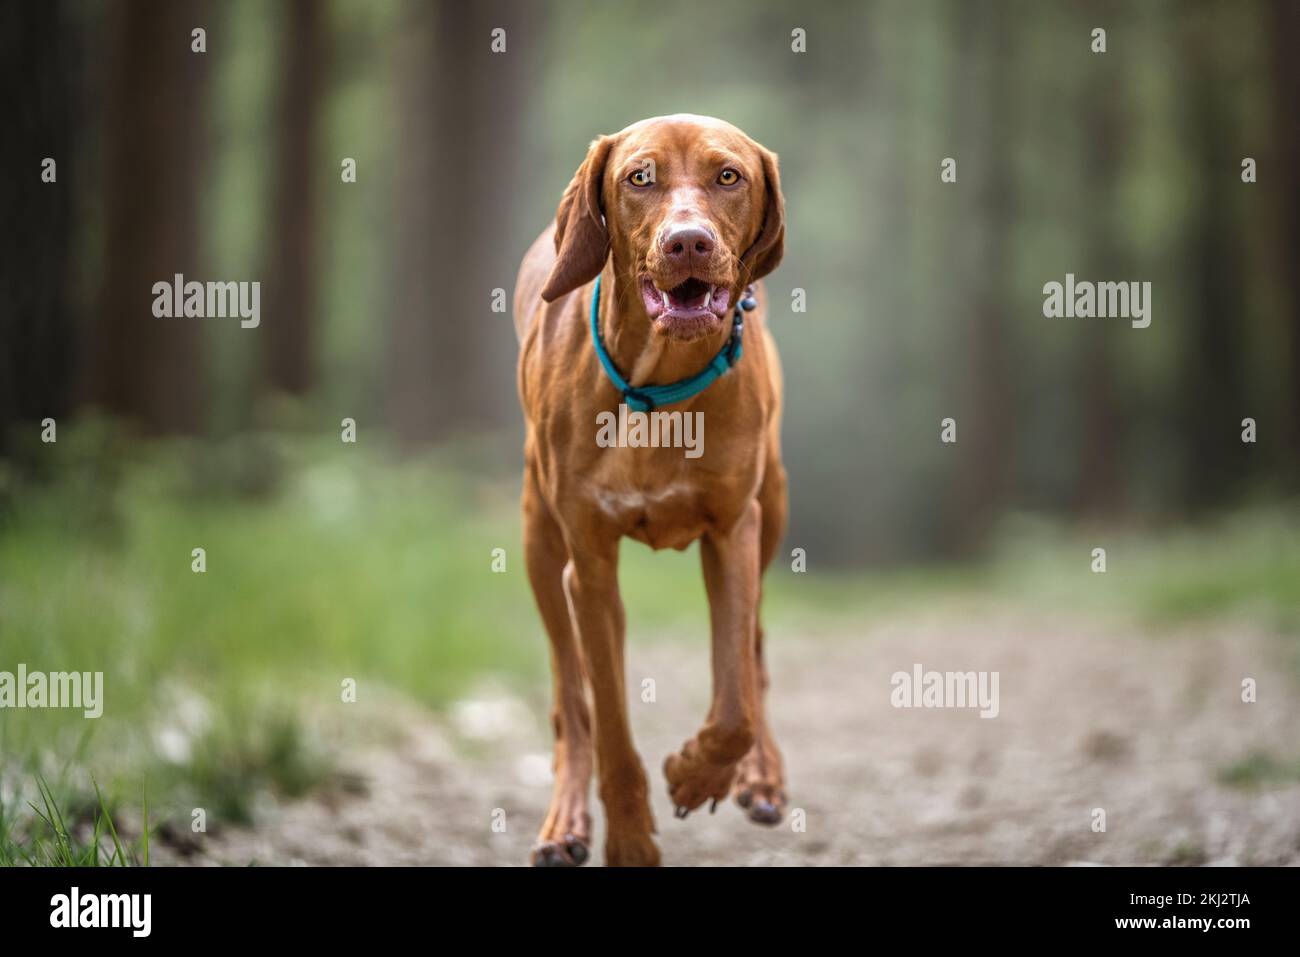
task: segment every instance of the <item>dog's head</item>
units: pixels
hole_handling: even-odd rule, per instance
[[[776,156],[727,122],[686,114],[644,120],[616,134],[596,139],[563,196],[556,217],[557,260],[541,294],[549,302],[594,279],[611,253],[622,285],[636,290],[656,334],[687,342],[721,328],[745,286],[775,269],[784,254],[784,209]]]

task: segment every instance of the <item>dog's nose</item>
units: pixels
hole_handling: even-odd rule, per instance
[[[688,265],[695,260],[706,260],[712,255],[716,244],[712,233],[701,225],[676,226],[666,232],[660,242],[661,251],[665,258],[673,262]]]

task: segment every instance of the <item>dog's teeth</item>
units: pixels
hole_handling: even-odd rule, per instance
[[[705,309],[710,309],[713,293],[713,287],[709,287],[705,297],[704,306]]]
[[[666,310],[671,308],[670,305],[669,294],[665,291],[661,291],[663,305]]]

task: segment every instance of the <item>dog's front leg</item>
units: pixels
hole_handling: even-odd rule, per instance
[[[592,536],[593,540],[572,543],[571,559],[563,575],[574,626],[580,638],[594,705],[598,790],[607,815],[606,864],[613,866],[658,866],[661,857],[652,837],[654,824],[648,801],[646,776],[632,741],[625,693],[623,653],[625,618],[617,581],[618,539]]]
[[[679,752],[667,758],[664,769],[677,815],[682,817],[708,800],[723,801],[729,792],[738,762],[754,743],[757,723],[755,637],[759,596],[761,511],[757,501],[750,502],[730,530],[707,533],[701,543],[701,557],[711,616],[713,690],[712,703],[703,727]]]
[[[550,642],[554,690],[552,721],[555,736],[554,755],[555,776],[551,804],[530,856],[535,866],[581,865],[587,858],[591,839],[591,822],[587,807],[593,763],[591,724],[581,652],[562,580],[569,559],[562,531],[543,497],[536,473],[531,466],[525,473],[523,499],[525,561],[529,578]]]

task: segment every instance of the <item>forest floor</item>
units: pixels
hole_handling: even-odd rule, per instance
[[[661,769],[663,759],[695,732],[706,708],[710,683],[706,640],[628,640],[629,698],[636,740],[649,775],[662,858],[669,865],[1160,864],[1300,864],[1300,698],[1286,643],[1264,626],[1202,623],[1150,633],[1136,624],[1070,621],[1041,611],[936,611],[894,615],[867,627],[824,623],[796,633],[787,621],[770,628],[771,716],[786,759],[790,806],[803,812],[805,829],[751,825],[734,803],[674,820]],[[227,827],[154,845],[155,864],[523,865],[549,799],[550,755],[544,684],[529,701],[484,684],[439,716],[392,695],[375,712],[385,731],[339,757],[333,783],[299,800],[263,807],[253,828]],[[998,670],[1000,713],[987,721],[972,710],[894,709],[889,676],[917,664],[937,670]],[[602,812],[593,797],[594,865],[602,861]],[[1257,679],[1258,701],[1242,702],[1242,679]],[[639,691],[646,677],[655,679],[655,702],[642,702]],[[1105,810],[1105,832],[1094,831],[1095,808]]]

